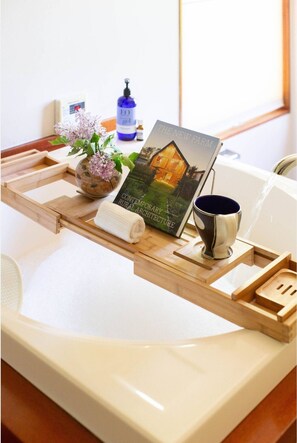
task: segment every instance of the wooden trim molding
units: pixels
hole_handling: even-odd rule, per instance
[[[106,128],[107,132],[115,131],[116,129],[116,118],[114,117],[113,117],[106,119],[102,120],[102,125]]]
[[[55,441],[61,443],[71,443],[75,441],[87,443],[103,443],[73,418],[6,363],[2,361],[1,371],[2,375],[2,437],[6,436],[10,439],[3,439],[4,442],[13,443],[29,443],[40,442],[40,436],[46,436],[47,441]],[[222,443],[254,443],[258,442],[265,443],[296,443],[296,368],[291,371],[249,415],[224,439]]]
[[[56,149],[60,147],[58,146],[52,146],[49,141],[53,140],[56,136],[52,135],[42,138],[23,144],[13,147],[5,149],[1,151],[1,158],[5,158],[9,156],[29,151],[35,149],[41,151],[51,151]]]
[[[283,94],[284,108],[290,111],[290,69],[291,65],[290,60],[290,0],[282,0],[282,9],[283,17],[282,15],[283,35]]]
[[[3,442],[12,443],[16,442],[31,443],[45,441],[49,442],[68,443],[78,442],[91,443],[103,443],[55,403],[29,382],[4,361],[2,361],[1,368],[2,384],[1,407],[1,431]]]
[[[272,111],[250,120],[242,124],[224,131],[215,135],[222,140],[225,140],[247,130],[251,129],[262,124],[270,121],[281,116],[289,113],[291,111],[285,106],[278,109]]]

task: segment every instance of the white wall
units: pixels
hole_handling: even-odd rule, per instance
[[[228,149],[240,154],[240,160],[245,163],[251,164],[264,169],[273,170],[273,167],[281,158],[296,151],[296,143],[295,146],[295,151],[294,150],[293,137],[291,125],[293,120],[291,115],[285,115],[258,126],[250,130],[241,133],[224,141],[223,149]]]
[[[152,126],[156,119],[163,119],[175,124],[178,120],[178,0],[146,0],[140,2],[135,0],[2,0],[2,149],[53,134],[54,114],[54,100],[86,91],[90,111],[105,118],[116,115],[116,100],[123,93],[125,76],[131,79],[131,91],[138,105],[138,118],[143,118],[146,128]]]
[[[131,91],[138,104],[138,117],[143,118],[147,132],[158,118],[176,124],[178,124],[178,96],[179,92],[178,69],[178,0],[25,0],[1,0],[2,12],[2,149],[14,146],[52,134],[54,121],[54,100],[83,92],[87,94],[89,110],[106,118],[116,114],[116,99],[121,95],[124,87],[123,77],[131,77]],[[239,152],[243,161],[269,170],[280,157],[296,151],[297,131],[297,82],[296,30],[293,24],[297,22],[297,12],[296,1],[291,0],[292,16],[292,113],[224,141],[224,147]]]

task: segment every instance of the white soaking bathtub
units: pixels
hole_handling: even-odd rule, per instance
[[[14,258],[20,267],[23,280],[23,295],[19,312],[2,305],[2,358],[106,443],[198,443],[218,443],[241,421],[296,364],[296,340],[286,345],[258,332],[244,329],[202,309],[134,275],[132,261],[65,229],[57,236],[2,203],[2,252]],[[216,175],[214,192],[232,197],[241,204],[243,216],[239,235],[279,252],[291,251],[296,259],[296,225],[297,195],[296,182],[234,161],[229,161],[219,157],[216,163]],[[244,268],[232,272],[220,280],[220,285],[227,291],[235,287],[253,270]],[[72,188],[65,184],[65,193],[73,193]],[[209,192],[209,183],[203,193]]]

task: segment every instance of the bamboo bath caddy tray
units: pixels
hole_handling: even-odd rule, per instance
[[[233,247],[233,255],[228,259],[216,261],[202,259],[200,255],[201,244],[194,227],[187,226],[179,239],[147,226],[140,243],[130,244],[98,228],[93,222],[101,200],[93,200],[78,194],[73,197],[63,196],[41,203],[27,196],[26,192],[63,179],[75,186],[74,170],[68,164],[56,161],[43,151],[32,150],[27,152],[8,157],[1,161],[2,183],[2,201],[56,234],[63,228],[69,229],[134,261],[134,270],[135,274],[242,327],[259,331],[282,342],[291,342],[296,335],[296,309],[297,303],[296,280],[296,263],[288,251],[280,254],[243,239],[237,239]],[[229,294],[210,285],[240,264],[256,265],[262,269]]]

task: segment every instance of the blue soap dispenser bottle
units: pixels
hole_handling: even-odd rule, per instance
[[[127,78],[124,79],[126,86],[123,92],[123,96],[119,97],[117,101],[117,112],[116,127],[118,139],[125,141],[130,141],[134,139],[136,135],[136,105],[135,101],[131,96],[130,88],[128,87],[130,80]]]

